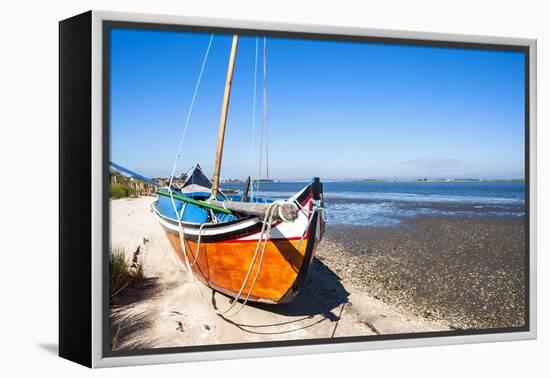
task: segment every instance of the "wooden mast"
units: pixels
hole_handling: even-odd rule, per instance
[[[226,124],[231,91],[231,87],[238,43],[238,36],[236,33],[233,37],[226,82],[224,95],[221,112],[220,127],[219,129],[218,140],[216,155],[213,178],[212,197],[216,198],[219,188],[219,181],[223,149]]]

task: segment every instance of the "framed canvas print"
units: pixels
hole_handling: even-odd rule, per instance
[[[536,165],[536,40],[426,33],[91,11],[60,22],[60,122],[60,186],[59,353],[63,357],[90,367],[100,367],[247,357],[527,339],[536,337],[535,275]]]

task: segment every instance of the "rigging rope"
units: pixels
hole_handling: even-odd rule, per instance
[[[194,261],[190,265],[192,268],[197,262],[199,257],[200,251],[201,240],[202,234],[203,226],[207,224],[208,223],[204,223],[199,227],[198,236],[197,247],[196,249]]]
[[[182,135],[179,142],[178,149],[168,187],[172,205],[177,218],[179,239],[188,276],[204,301],[208,303],[197,284],[197,280],[191,269],[199,260],[201,241],[203,229],[207,222],[200,224],[196,250],[192,264],[189,260],[185,240],[185,231],[183,223],[183,215],[187,204],[183,204],[181,211],[177,210],[176,204],[172,187],[174,176],[180,156],[183,143],[205,67],[214,35],[211,35],[195,88]],[[231,304],[224,311],[214,308],[217,314],[222,316],[229,313],[240,299],[249,280],[259,255],[258,267],[246,296],[238,309],[226,316],[234,316],[242,310],[248,301],[257,281],[262,266],[267,244],[271,237],[271,228],[278,215],[285,221],[289,221],[282,216],[281,206],[289,202],[285,200],[276,200],[269,205],[263,220],[257,245],[241,287]],[[266,140],[266,173],[269,180],[267,115],[266,39],[264,35],[263,58],[263,111],[262,130],[260,136],[260,155],[258,184],[257,191],[259,191],[259,181],[261,177],[264,133]],[[252,129],[252,137],[253,141],[252,150],[254,154],[254,148],[256,109],[258,41],[258,36],[256,42],[253,112]],[[211,209],[212,223],[217,223],[217,218]],[[316,213],[314,209],[311,218]],[[306,233],[301,238],[300,245]]]
[[[256,263],[257,258],[261,248],[259,265],[249,290],[240,307],[233,314],[225,315],[229,318],[239,313],[246,304],[255,286],[262,265],[267,243],[270,239],[271,226],[276,218],[275,216],[282,204],[288,203],[284,200],[277,200],[270,204],[264,217],[259,239],[252,259],[242,284],[238,293],[235,297],[233,301],[226,309],[222,311],[216,308],[213,309],[217,314],[223,316],[229,312],[236,305],[249,281],[252,270]],[[189,279],[198,292],[201,298],[208,303],[197,284],[197,280],[192,271],[192,266],[196,264],[200,251],[200,242],[202,234],[202,228],[206,223],[202,224],[199,230],[197,250],[194,259],[193,264],[190,263],[185,242],[185,232],[182,220],[184,206],[181,212],[177,210],[177,208],[171,187],[168,187],[173,208],[176,214],[178,225],[178,230],[180,242],[185,264]]]
[[[214,35],[212,32],[202,64],[198,79],[197,80],[192,99],[188,112],[181,137],[179,143],[177,152],[169,182],[169,187],[171,187],[181,152],[181,149],[185,138],[186,132],[190,119],[194,106],[195,101],[201,81],[206,64],[209,53],[213,39]]]
[[[274,216],[280,208],[286,201],[282,200],[278,200],[273,202],[269,207],[265,215],[262,229],[256,250],[254,260],[251,264],[249,268],[245,282],[241,288],[241,292],[248,281],[248,275],[255,264],[256,254],[261,243],[265,236],[265,238],[257,270],[253,280],[250,288],[246,297],[241,304],[241,305],[234,313],[230,315],[231,317],[237,315],[244,307],[248,301],[251,293],[254,288],[262,266],[263,260],[265,253],[267,243],[270,238],[272,223],[273,225]],[[240,298],[241,293],[240,291],[237,298]],[[264,226],[266,228],[264,231]],[[237,302],[235,300],[233,303]]]
[[[254,161],[255,149],[255,135],[256,113],[257,86],[257,77],[258,55],[258,46],[259,36],[256,37],[255,52],[254,79],[253,99],[252,122],[252,128],[251,151],[251,162]],[[250,185],[251,193],[250,198],[254,199],[254,194],[253,165],[252,163],[251,173],[250,175],[252,179]]]
[[[269,181],[269,138],[268,133],[267,110],[267,41],[264,35],[264,52],[263,50],[264,58],[264,64],[263,68],[264,72],[263,100],[264,107],[263,114],[263,120],[265,132],[266,144],[266,177]]]
[[[258,189],[258,194],[260,189],[260,182],[262,175],[262,163],[264,151],[264,134],[267,139],[267,81],[266,75],[267,71],[266,53],[267,45],[266,36],[264,36],[263,53],[263,106],[262,129],[260,135],[260,154],[259,159],[258,182],[257,181]],[[266,152],[266,160],[268,156]],[[266,161],[266,166],[269,164]],[[267,140],[266,141],[266,147],[267,145]],[[266,150],[267,153],[267,147]],[[268,167],[267,170],[268,173]]]

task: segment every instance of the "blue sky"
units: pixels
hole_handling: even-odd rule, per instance
[[[521,178],[524,174],[524,58],[522,53],[281,38],[267,38],[269,153],[270,177],[278,179],[308,179],[316,175],[326,179],[365,178],[469,177],[486,178]],[[178,145],[210,35],[197,33],[112,29],[111,37],[111,160],[149,176],[167,176],[171,171]],[[221,106],[231,42],[230,35],[215,35],[184,143],[178,172],[198,162],[210,173],[214,162]],[[227,125],[221,178],[243,178],[258,171],[259,151],[252,151],[252,117],[254,76],[255,36],[240,37]],[[262,68],[260,39],[258,70],[256,136],[254,144],[258,146],[262,112]]]

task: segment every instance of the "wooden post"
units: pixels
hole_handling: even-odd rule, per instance
[[[219,178],[220,174],[222,157],[224,140],[228,109],[231,91],[231,87],[236,56],[238,41],[238,36],[236,33],[233,38],[227,75],[224,95],[221,112],[221,116],[217,148],[216,155],[213,178],[212,197],[217,197],[219,186]]]

